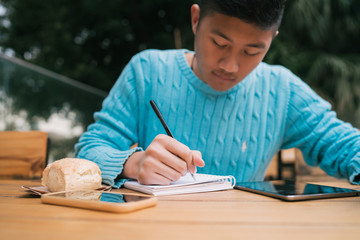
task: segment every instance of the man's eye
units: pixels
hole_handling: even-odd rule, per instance
[[[228,46],[225,44],[220,44],[214,40],[212,40],[215,45],[220,48],[224,48]]]
[[[255,56],[260,53],[258,52],[250,52],[245,50],[244,53],[249,56]]]

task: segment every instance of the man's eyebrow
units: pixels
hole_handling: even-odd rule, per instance
[[[248,44],[245,46],[251,47],[263,49],[265,49],[265,44],[259,43],[257,44]]]
[[[215,29],[210,32],[217,35],[218,35],[223,38],[231,42],[233,42],[231,39],[220,31],[216,29]]]
[[[233,40],[231,39],[226,35],[220,31],[216,29],[215,29],[210,32],[214,34],[215,34],[231,42],[233,42]],[[245,46],[252,47],[261,49],[265,49],[266,48],[265,44],[261,43],[255,43],[253,44],[248,44]]]

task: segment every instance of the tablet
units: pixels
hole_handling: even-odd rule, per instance
[[[313,184],[308,183],[298,182],[287,180],[276,180],[272,181],[252,182],[237,182],[233,188],[260,194],[267,196],[276,198],[287,201],[292,201],[307,200],[329,198],[341,197],[360,196],[360,191],[351,189],[335,187]]]
[[[142,196],[134,194],[123,194],[90,190],[85,190],[83,191],[72,191],[52,193],[42,195],[41,198],[42,203],[58,205],[81,208],[110,212],[119,213],[125,213],[157,205],[157,198],[149,196]]]

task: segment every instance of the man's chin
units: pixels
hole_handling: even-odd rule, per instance
[[[208,85],[213,89],[217,91],[224,92],[231,89],[232,88],[238,83],[237,79],[233,77],[231,78],[226,77],[228,76],[217,75],[219,74],[212,73],[208,82]]]
[[[202,81],[212,88],[212,89],[216,91],[223,92],[230,90],[232,88],[237,85],[238,82],[235,80],[229,80],[220,78],[217,76],[213,74],[212,74],[207,78],[206,78],[207,80],[205,81],[201,79]]]
[[[220,84],[222,85],[218,84],[220,85],[215,85],[211,84],[213,85],[209,85],[212,89],[220,92],[224,92],[229,90],[234,87],[233,85],[229,86],[230,85]]]

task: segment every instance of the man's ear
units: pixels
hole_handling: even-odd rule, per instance
[[[279,31],[278,30],[274,33],[273,38],[274,39],[279,33]]]
[[[200,8],[198,4],[193,4],[191,7],[191,18],[192,30],[195,36],[197,29],[197,27],[199,23],[200,12]]]

